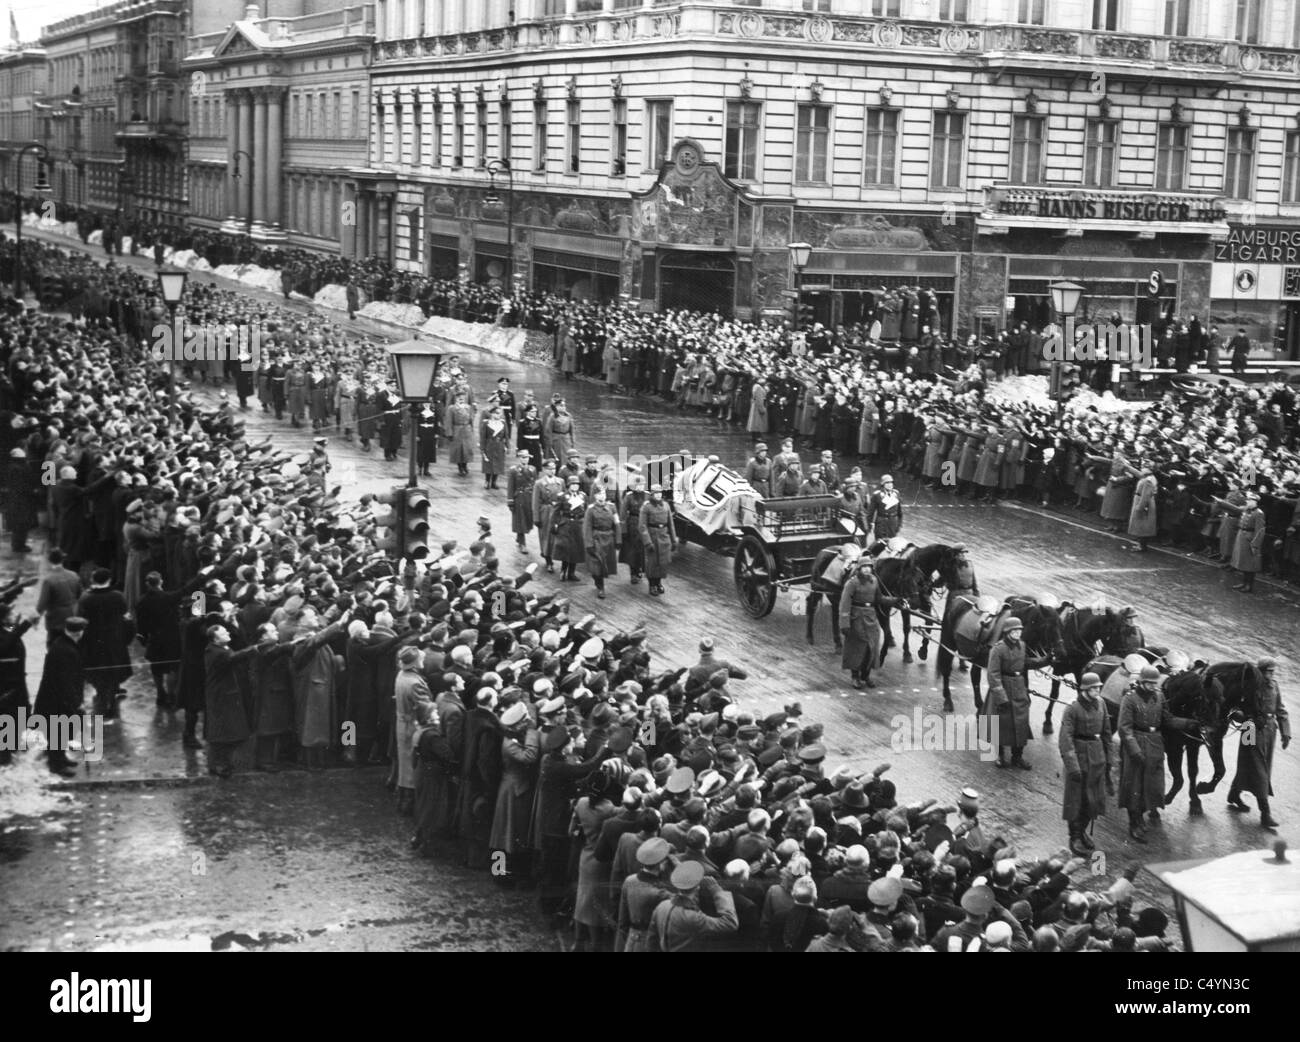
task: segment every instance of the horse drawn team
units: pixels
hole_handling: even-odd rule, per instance
[[[1119,735],[1118,806],[1128,812],[1130,838],[1145,843],[1147,825],[1159,823],[1159,812],[1184,786],[1184,762],[1192,815],[1203,814],[1200,797],[1214,791],[1225,775],[1223,740],[1234,729],[1242,734],[1237,771],[1229,791],[1229,807],[1248,812],[1242,792],[1256,796],[1262,825],[1273,829],[1269,779],[1275,743],[1290,744],[1289,721],[1275,680],[1275,662],[1194,662],[1181,652],[1147,646],[1134,610],[1072,604],[1047,596],[1014,595],[1001,602],[983,595],[964,545],[913,545],[886,522],[875,533],[894,537],[868,544],[861,514],[851,514],[831,496],[765,500],[712,458],[694,463],[676,477],[673,506],[681,536],[735,554],[737,590],[746,609],[758,618],[771,612],[778,590],[808,585],[802,601],[808,643],[813,644],[817,611],[822,599],[830,604],[833,642],[856,688],[875,687],[871,675],[893,645],[890,621],[894,609],[903,615],[903,662],[911,662],[911,618],[914,614],[932,625],[921,628],[918,655],[924,661],[937,628],[937,668],[943,682],[944,712],[954,712],[950,681],[954,664],[969,671],[983,735],[997,747],[999,767],[1031,769],[1022,752],[1030,739],[1028,671],[1050,670],[1050,702],[1042,731],[1050,735],[1062,681],[1077,689],[1079,698],[1064,711],[1059,741],[1066,778],[1063,814],[1069,826],[1071,848],[1080,856],[1092,850],[1087,828],[1104,809],[1111,780],[1112,735]],[[707,504],[721,520],[707,535],[693,530],[696,516],[683,509],[683,501]],[[1198,783],[1199,749],[1206,746],[1214,769],[1210,781]],[[947,591],[941,616],[932,617],[934,594]],[[726,503],[707,492],[729,481]],[[1174,780],[1165,792],[1165,758]],[[981,697],[981,676],[987,675],[988,698]],[[740,542],[720,548],[718,537]],[[750,494],[736,497],[740,485]]]

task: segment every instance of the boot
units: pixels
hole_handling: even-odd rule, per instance
[[[1262,827],[1272,830],[1279,828],[1279,823],[1271,816],[1269,804],[1267,800],[1259,797],[1260,823]]]
[[[1080,857],[1087,857],[1090,852],[1084,841],[1082,827],[1073,823],[1069,823],[1069,848],[1072,853]]]
[[[1240,791],[1236,790],[1230,790],[1227,799],[1227,804],[1230,810],[1241,813],[1248,813],[1253,809],[1242,800]]]
[[[1023,750],[1019,748],[1013,750],[1011,762],[1011,766],[1021,770],[1027,771],[1032,769],[1032,766],[1023,760]]]
[[[1129,828],[1129,836],[1134,842],[1145,845],[1147,841],[1146,833],[1140,813],[1130,813]]]

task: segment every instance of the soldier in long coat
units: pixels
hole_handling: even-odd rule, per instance
[[[556,461],[548,457],[543,463],[541,474],[533,485],[532,515],[537,526],[539,535],[539,549],[547,565],[547,571],[553,573],[555,511],[558,503],[565,493],[565,483],[556,476]]]
[[[1024,624],[1012,615],[1003,626],[1003,639],[994,645],[989,653],[987,674],[988,694],[982,712],[989,720],[989,727],[996,718],[996,732],[988,735],[989,741],[998,747],[998,767],[1008,767],[1004,752],[1008,747],[1011,752],[1010,765],[1026,771],[1031,767],[1023,759],[1024,746],[1033,738],[1029,720],[1030,696],[1025,676],[1026,669],[1040,668],[1051,661],[1051,656],[1029,657],[1020,639]]]
[[[386,460],[395,461],[402,445],[404,425],[404,418],[407,413],[400,398],[393,391],[379,391],[379,409],[380,441]],[[410,434],[413,439],[417,433],[411,430]]]
[[[583,540],[588,569],[594,580],[598,599],[605,599],[605,579],[609,576],[617,575],[618,549],[621,539],[621,522],[618,511],[608,500],[605,489],[598,486],[591,491],[592,502],[585,512],[582,526]]]
[[[437,417],[433,405],[425,403],[418,415],[416,444],[417,450],[417,463],[420,475],[429,476],[432,463],[436,462],[437,448],[437,440],[439,433]]]
[[[96,711],[111,720],[118,717],[116,692],[132,675],[129,642],[135,637],[135,625],[125,618],[129,607],[122,593],[109,587],[110,577],[109,569],[96,569],[92,576],[92,588],[79,598],[77,614],[88,621],[88,625],[80,647],[84,666],[89,670],[91,683],[96,693]]]
[[[1128,524],[1128,534],[1138,542],[1135,549],[1145,553],[1149,540],[1158,533],[1158,483],[1150,466],[1145,464],[1141,468],[1141,476],[1134,487],[1132,504]]]
[[[293,427],[302,426],[302,419],[307,407],[308,377],[300,363],[295,361],[290,363],[290,367],[286,376],[287,407]]]
[[[358,397],[361,389],[357,380],[346,373],[335,383],[334,396],[334,409],[345,440],[351,443],[353,434],[357,426],[358,408]]]
[[[881,487],[871,494],[867,510],[866,527],[874,530],[876,540],[888,540],[900,532],[903,520],[903,511],[900,497],[893,484],[892,476],[887,474],[881,477]]]
[[[475,454],[474,408],[468,404],[467,394],[462,391],[455,394],[454,403],[447,411],[445,431],[450,441],[449,461],[457,466],[459,475],[468,475],[468,466]]]
[[[879,660],[883,636],[876,608],[899,603],[897,599],[884,597],[874,573],[874,562],[867,556],[860,559],[854,575],[845,582],[838,606],[838,622],[843,638],[842,668],[850,671],[854,687],[859,689],[876,687],[869,675]]]
[[[515,703],[502,714],[501,780],[497,793],[489,844],[491,850],[504,852],[507,856],[507,871],[519,878],[527,878],[528,844],[535,779],[540,749],[540,737],[527,710],[522,703]]]
[[[1223,567],[1230,567],[1235,547],[1240,518],[1246,503],[1246,494],[1244,489],[1234,488],[1222,499],[1215,498],[1215,511],[1221,519],[1218,535],[1219,541],[1217,555],[1223,562]]]
[[[765,443],[761,442],[755,445],[754,456],[750,458],[745,471],[745,479],[763,498],[770,497],[773,465],[767,454],[768,449]]]
[[[1002,468],[1006,450],[1006,438],[990,425],[977,465],[974,477],[975,484],[984,490],[984,500],[992,503],[999,487]]]
[[[671,508],[663,499],[663,485],[656,484],[650,488],[650,499],[641,506],[637,526],[645,556],[646,572],[651,596],[664,594],[663,579],[667,577],[673,554],[677,549],[677,541]]]
[[[377,388],[362,387],[357,390],[357,430],[362,450],[370,452],[370,442],[376,438],[377,428],[377,419],[382,410],[382,392]]]
[[[277,627],[269,622],[262,625],[255,659],[251,668],[253,693],[253,726],[256,737],[253,756],[255,770],[279,771],[280,748],[285,736],[294,733],[293,677],[291,667],[292,644],[277,642]]]
[[[1287,749],[1291,739],[1289,717],[1275,677],[1276,663],[1272,658],[1259,660],[1258,667],[1263,682],[1259,691],[1257,704],[1241,735],[1236,771],[1228,793],[1228,806],[1235,811],[1248,812],[1251,808],[1240,798],[1243,791],[1254,793],[1259,806],[1261,826],[1272,829],[1279,827],[1270,812],[1269,798],[1272,794],[1271,773],[1277,740],[1280,734],[1282,749]]]
[[[328,644],[343,628],[345,622],[341,620],[312,634],[309,625],[295,647],[291,661],[294,678],[295,708],[295,730],[305,765],[313,769],[323,768],[325,752],[340,734],[335,690],[341,662]]]
[[[638,585],[645,570],[645,554],[639,531],[639,518],[641,508],[647,500],[647,494],[644,488],[644,478],[637,472],[631,479],[631,488],[623,494],[620,509],[622,544],[618,560],[628,565],[630,573],[630,584]]]
[[[574,474],[568,478],[566,491],[556,503],[552,520],[553,528],[553,543],[555,555],[561,562],[561,581],[577,581],[576,566],[584,561],[586,555],[583,540],[583,522],[587,507],[586,497],[582,492],[579,478]]]
[[[537,472],[530,463],[530,451],[526,448],[519,448],[516,453],[516,462],[507,472],[507,505],[511,512],[511,528],[516,537],[517,546],[520,552],[526,552],[526,535],[533,529],[533,492],[537,479]]]
[[[945,436],[951,433],[945,421],[937,417],[926,427],[925,440],[926,447],[922,467],[922,475],[929,487],[935,487],[942,481],[945,457],[943,451]]]
[[[1101,518],[1109,523],[1109,530],[1114,533],[1119,533],[1121,523],[1126,522],[1130,514],[1135,483],[1136,471],[1131,467],[1122,453],[1117,450],[1111,460],[1110,473],[1106,483],[1100,513]],[[1096,462],[1092,458],[1088,462]]]
[[[1076,701],[1067,706],[1062,715],[1059,744],[1065,778],[1061,817],[1068,823],[1070,850],[1078,856],[1087,857],[1096,846],[1087,832],[1094,819],[1105,814],[1107,793],[1113,795],[1114,787],[1110,773],[1112,760],[1111,728],[1108,708],[1100,697],[1102,682],[1097,674],[1089,672],[1082,675]]]
[[[1160,821],[1159,809],[1165,804],[1165,750],[1161,729],[1168,728],[1193,731],[1199,727],[1195,720],[1175,716],[1169,711],[1159,687],[1161,676],[1155,666],[1143,666],[1140,675],[1121,700],[1117,726],[1121,749],[1118,805],[1129,813],[1129,837],[1140,844],[1147,841],[1142,815],[1149,814],[1152,823]]]
[[[418,648],[405,647],[397,655],[399,670],[394,683],[395,721],[398,809],[399,813],[408,814],[413,812],[415,777],[415,763],[414,742],[418,727],[430,724],[434,716],[434,700],[421,669],[423,656]]]
[[[1245,592],[1252,592],[1256,575],[1262,568],[1262,555],[1266,531],[1266,518],[1258,503],[1258,496],[1252,492],[1245,495],[1245,507],[1238,521],[1230,566],[1241,573],[1242,581],[1233,588]]]

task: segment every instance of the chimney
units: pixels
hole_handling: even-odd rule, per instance
[[[245,5],[244,20],[249,21],[255,21],[261,19],[259,3],[253,2]]]

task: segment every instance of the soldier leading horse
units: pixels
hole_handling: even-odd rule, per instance
[[[1001,637],[1007,620],[1014,616],[1024,624],[1023,643],[1030,653],[1061,658],[1064,654],[1059,610],[1028,596],[1009,596],[1002,605],[988,612],[981,611],[974,598],[962,596],[954,599],[944,618],[936,667],[943,680],[944,712],[954,711],[950,687],[950,678],[955,655],[959,655],[971,663],[971,679],[976,711],[983,710],[983,700],[980,693],[980,673],[986,668],[990,649]]]

